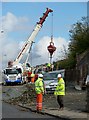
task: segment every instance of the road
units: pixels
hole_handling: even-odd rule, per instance
[[[48,115],[44,115],[33,112],[30,111],[30,110],[17,106],[8,104],[8,103],[3,102],[2,105],[2,118],[46,118],[44,119],[51,118],[55,118],[53,119],[58,120],[56,118]]]
[[[2,117],[2,86],[0,84],[0,120]]]
[[[2,115],[2,117],[0,118],[25,118],[23,119],[28,118],[35,118],[33,119],[38,118],[40,118],[38,119],[42,118],[46,119],[49,118],[53,119],[58,120],[58,118],[55,118],[55,117],[44,114],[45,115],[37,113],[36,113],[29,110],[16,105],[12,105],[1,101],[2,100],[6,100],[6,101],[10,98],[21,95],[16,93],[21,92],[22,92],[22,88],[24,87],[25,90],[25,87],[24,86],[2,86],[2,90],[1,88],[1,84],[0,87],[0,89],[4,92],[1,92],[0,91],[0,95],[1,97],[0,98],[1,98],[0,101],[2,104],[0,104],[0,109],[2,106],[2,108],[0,112],[1,113],[2,111],[2,114],[1,114],[0,115]],[[2,93],[2,97],[1,94],[1,93]],[[13,93],[15,94],[12,94]]]

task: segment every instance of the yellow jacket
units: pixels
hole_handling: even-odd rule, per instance
[[[65,83],[63,79],[64,78],[60,78],[60,80],[58,80],[58,84],[55,90],[54,95],[65,95]]]
[[[35,82],[35,88],[36,94],[44,93],[44,87],[43,82],[41,78],[38,78]]]

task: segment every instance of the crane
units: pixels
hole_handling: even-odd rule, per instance
[[[38,21],[30,36],[23,46],[22,49],[17,56],[14,62],[13,61],[13,65],[14,65],[18,64],[21,60],[24,54],[24,52],[25,54],[28,49],[30,50],[32,50],[28,48],[31,48],[32,44],[33,43],[35,38],[40,30],[46,18],[50,12],[52,12],[54,11],[48,8],[47,9],[45,13],[43,13],[43,17],[41,17],[39,23]]]
[[[20,62],[23,56],[29,48],[29,53],[30,53],[32,45],[34,42],[35,38],[40,30],[46,18],[50,12],[52,12],[54,11],[48,8],[47,9],[45,13],[43,13],[43,17],[41,17],[39,22],[37,22],[37,23],[31,34],[23,46],[21,50],[17,56],[15,60],[16,61],[11,62],[13,61],[9,61],[8,63],[8,67],[4,70],[5,77],[4,84],[13,83],[15,83],[13,82],[24,84],[22,83],[26,82],[27,73],[25,76],[24,72],[25,74],[24,69],[24,68]],[[26,61],[27,61],[29,56],[28,56]]]

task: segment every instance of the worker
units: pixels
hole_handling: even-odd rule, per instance
[[[30,77],[31,77],[31,82],[34,83],[35,78],[35,74],[32,73]]]
[[[38,74],[35,74],[35,78],[34,83],[38,78]]]
[[[63,98],[65,94],[65,83],[61,75],[62,74],[58,74],[57,79],[58,77],[58,83],[54,93],[54,95],[58,96],[57,97],[57,101],[60,107],[58,108],[61,110],[63,110],[64,107]]]
[[[37,97],[36,98],[36,106],[37,112],[40,112],[42,109],[42,102],[44,91],[43,79],[43,75],[41,74],[40,74],[39,73],[38,78],[35,82],[35,89]]]
[[[51,64],[49,62],[47,65],[47,71],[49,72],[51,69]]]
[[[27,74],[27,82],[31,82],[31,76],[32,72],[28,71]]]

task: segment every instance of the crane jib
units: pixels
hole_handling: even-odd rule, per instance
[[[15,61],[14,60],[14,64],[20,63],[19,62],[22,58],[24,53],[26,52],[29,47],[31,47],[31,43],[35,41],[34,40],[40,29],[41,29],[42,25],[49,13],[49,12],[53,12],[53,10],[47,8],[46,12],[44,13],[42,18],[40,18],[40,20],[37,24],[35,28],[32,33],[28,39],[20,52],[17,57]]]
[[[17,58],[18,60],[19,58],[26,47],[27,46],[27,42],[21,52]]]

